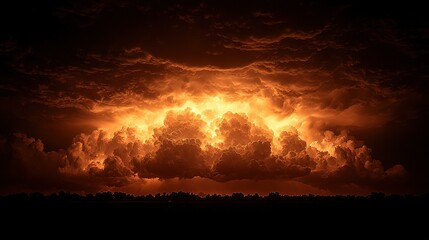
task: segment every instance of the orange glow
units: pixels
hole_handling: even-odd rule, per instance
[[[400,164],[385,170],[380,161],[372,158],[370,149],[345,131],[335,132],[326,127],[319,119],[335,117],[333,113],[328,113],[306,106],[303,101],[292,104],[294,98],[285,94],[279,97],[281,91],[267,83],[258,90],[230,92],[214,91],[210,93],[196,93],[180,90],[151,99],[140,99],[134,95],[122,95],[125,100],[122,104],[99,101],[89,109],[94,114],[102,116],[102,121],[92,120],[88,123],[98,127],[92,132],[78,134],[67,149],[49,152],[45,152],[41,141],[22,134],[15,135],[15,148],[26,152],[25,154],[39,158],[49,166],[54,162],[55,169],[64,181],[72,181],[79,185],[89,182],[94,188],[112,191],[121,190],[137,193],[183,190],[232,193],[237,188],[244,192],[246,184],[253,184],[248,190],[266,193],[274,190],[284,192],[283,187],[297,188],[295,192],[290,189],[283,193],[299,193],[298,188],[306,192],[316,192],[320,194],[330,194],[323,190],[325,185],[336,186],[337,181],[343,182],[342,186],[348,188],[361,179],[371,179],[375,181],[386,181],[403,177],[407,173]],[[272,184],[273,188],[264,188],[264,182]],[[341,115],[337,114],[338,121],[343,121]],[[356,122],[360,120],[348,119],[347,121]],[[355,179],[348,178],[348,174],[353,175]]]
[[[272,98],[258,94],[247,96],[217,94],[213,95],[193,95],[183,93],[164,96],[152,102],[143,102],[124,107],[94,106],[93,112],[110,112],[114,118],[112,122],[99,124],[103,126],[89,135],[82,134],[68,150],[73,158],[80,163],[80,170],[68,167],[60,169],[65,173],[87,172],[95,174],[112,174],[117,177],[126,177],[127,181],[135,181],[140,177],[144,179],[160,179],[201,177],[219,181],[246,179],[260,179],[293,178],[303,176],[334,174],[345,166],[353,165],[362,176],[370,176],[374,178],[384,178],[389,171],[385,172],[380,162],[372,158],[367,147],[344,132],[337,134],[331,131],[314,131],[311,127],[311,120],[300,107],[287,114],[274,104]],[[403,174],[403,167],[398,167],[394,174]]]
[[[279,153],[281,147],[277,139],[282,131],[286,131],[292,129],[300,129],[302,118],[295,113],[285,116],[276,112],[267,98],[256,96],[242,99],[232,100],[221,95],[193,98],[182,94],[181,99],[191,99],[193,100],[177,101],[182,103],[181,104],[170,106],[161,107],[157,109],[147,109],[136,107],[128,107],[118,108],[115,110],[121,112],[114,123],[105,124],[101,129],[111,134],[123,128],[135,128],[139,130],[139,137],[141,141],[147,141],[152,138],[154,129],[164,126],[164,121],[168,113],[177,113],[189,111],[195,114],[204,121],[203,130],[206,136],[203,144],[219,147],[223,141],[218,132],[218,125],[226,113],[241,114],[246,117],[254,125],[271,133],[273,144],[272,149],[273,153]],[[106,110],[101,108],[97,108],[93,111],[101,111]]]

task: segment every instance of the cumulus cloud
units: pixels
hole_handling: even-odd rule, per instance
[[[4,193],[20,191],[48,191],[71,190],[78,191],[79,189],[90,190],[100,189],[101,185],[93,179],[89,182],[85,174],[79,171],[79,166],[75,162],[75,156],[69,154],[64,150],[45,152],[41,140],[29,137],[24,134],[15,134],[7,139],[2,139],[0,149],[1,162],[2,166],[0,174],[1,182],[1,187],[0,191]],[[73,149],[73,145],[69,148]],[[72,169],[76,171],[69,171]]]
[[[37,185],[47,184],[51,185],[52,178],[59,175],[60,160],[61,154],[53,152],[44,152],[44,146],[41,140],[29,137],[24,134],[15,134],[9,139],[2,139],[0,148],[1,150],[2,161],[1,162],[2,166],[1,170],[2,185],[26,184]]]
[[[164,140],[160,145],[158,150],[152,155],[154,156],[147,155],[139,165],[143,167],[143,169],[139,169],[139,176],[144,178],[147,177],[172,178],[176,177],[183,178],[191,178],[197,176],[207,176],[208,169],[205,163],[200,146],[201,142],[197,139],[185,139],[179,141],[173,142],[169,140]]]
[[[111,177],[123,177],[130,176],[132,173],[130,169],[125,166],[121,158],[116,156],[111,156],[107,158],[106,158],[103,163],[103,169],[100,169],[96,167],[90,167],[89,169],[89,173],[93,175]]]
[[[164,120],[164,126],[155,130],[155,135],[158,140],[161,141],[168,139],[170,140],[191,139],[197,139],[204,140],[206,134],[201,130],[206,124],[201,118],[201,117],[192,112],[190,108],[187,108],[186,110],[178,114],[173,112],[169,112],[166,116]]]
[[[215,175],[214,179],[223,181],[227,180],[248,179],[260,180],[261,179],[291,179],[300,176],[306,175],[310,172],[309,168],[287,163],[284,159],[278,156],[269,156],[266,158],[259,159],[248,155],[241,155],[229,149],[228,151],[224,152],[219,160],[215,165],[213,170]]]
[[[119,187],[128,185],[137,180],[136,176],[141,179],[184,179],[198,177],[211,179],[222,182],[236,180],[294,179],[315,186],[328,189],[339,184],[358,184],[369,187],[403,177],[407,174],[400,164],[385,170],[380,161],[373,159],[369,148],[344,132],[337,134],[327,130],[321,139],[308,144],[301,136],[299,131],[294,128],[284,131],[277,137],[252,123],[245,114],[226,113],[214,121],[220,142],[208,143],[205,128],[206,124],[199,116],[187,108],[181,111],[167,113],[161,127],[153,129],[153,135],[144,141],[137,128],[122,129],[110,135],[101,130],[96,130],[89,134],[81,134],[76,136],[72,144],[65,150],[45,152],[41,141],[21,134],[15,134],[12,139],[2,140],[2,153],[9,161],[3,163],[3,177],[10,184],[16,172],[20,173],[22,178],[14,179],[15,183],[30,187],[57,179],[79,183],[84,180],[93,182],[86,187],[93,189],[108,187]],[[279,144],[280,148],[278,152],[273,151],[273,144]]]
[[[251,123],[245,115],[236,113],[228,112],[223,115],[222,119],[218,125],[218,130],[219,136],[221,136],[223,140],[223,146],[227,148],[228,147],[233,147],[246,145],[250,142],[259,141],[270,140],[272,134],[268,131],[262,128],[255,126],[255,124]]]
[[[309,151],[314,160],[317,164],[316,170],[304,178],[303,181],[316,185],[326,187],[351,183],[367,185],[375,185],[385,183],[393,179],[391,177],[398,179],[405,179],[407,173],[403,166],[399,165],[395,165],[389,169],[385,170],[382,164],[379,160],[373,159],[371,155],[371,151],[367,146],[351,137],[344,132],[336,136],[331,130],[324,133],[324,137],[320,142],[312,144],[315,146],[318,145],[322,151],[313,148]]]
[[[117,156],[110,156],[104,160],[103,164],[103,168],[99,168],[90,164],[88,167],[88,172],[90,176],[93,176],[99,180],[101,180],[101,184],[108,186],[121,186],[131,183],[127,177],[133,176],[133,172],[127,167],[125,165],[121,158]]]

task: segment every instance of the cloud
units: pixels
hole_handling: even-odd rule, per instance
[[[43,143],[38,139],[30,138],[23,134],[15,134],[9,139],[2,139],[1,143],[2,169],[1,168],[2,185],[29,183],[34,185],[45,184],[53,184],[49,181],[54,177],[59,175],[59,162],[58,164],[59,157],[59,153],[47,153],[43,151],[44,149]]]
[[[226,150],[222,155],[218,162],[214,166],[214,179],[222,181],[245,179],[291,179],[299,176],[303,176],[309,174],[310,170],[309,168],[287,163],[284,159],[278,156],[268,156],[265,158],[255,158],[255,156],[249,155],[241,155],[232,150]]]
[[[161,141],[166,139],[170,140],[191,139],[195,139],[204,140],[206,136],[202,129],[206,124],[201,118],[201,117],[192,112],[190,108],[186,108],[182,113],[176,114],[173,112],[168,112],[164,120],[164,126],[160,128],[154,130],[156,138]]]
[[[294,128],[282,132],[276,138],[267,126],[259,126],[243,113],[239,114],[228,112],[218,117],[210,114],[204,116],[194,113],[189,107],[179,111],[170,111],[166,113],[161,127],[153,128],[153,135],[135,128],[124,128],[111,134],[102,130],[96,130],[89,134],[81,134],[75,137],[72,144],[65,150],[45,152],[41,141],[21,134],[15,134],[12,139],[2,139],[2,154],[8,161],[3,163],[3,178],[12,179],[8,184],[20,184],[27,187],[40,187],[54,179],[60,179],[48,189],[59,187],[66,182],[78,185],[83,181],[89,181],[87,189],[102,189],[106,187],[122,187],[137,181],[136,177],[143,179],[184,179],[198,177],[211,179],[222,182],[234,180],[293,179],[312,185],[327,189],[343,184],[356,184],[369,187],[378,187],[383,181],[387,183],[406,176],[406,172],[400,164],[385,170],[380,161],[373,159],[368,147],[345,132],[338,134],[328,131],[316,136],[309,145],[304,139],[301,132]],[[203,118],[209,116],[215,117],[210,124]],[[16,172],[23,178],[13,179]],[[216,138],[208,137],[214,133]]]
[[[126,185],[130,183],[129,177],[133,176],[133,172],[129,168],[125,166],[121,158],[117,156],[110,156],[104,160],[103,165],[104,165],[102,169],[95,166],[91,166],[91,163],[88,167],[88,175],[93,176],[98,180],[102,182],[100,183],[107,186],[122,186]]]
[[[208,172],[208,169],[205,163],[200,146],[201,142],[199,140],[189,139],[174,142],[167,140],[162,141],[158,150],[154,154],[154,156],[147,155],[141,162],[136,164],[142,166],[142,168],[137,167],[139,176],[143,178],[172,178],[176,177],[183,178],[192,178],[196,176],[206,176]]]
[[[103,163],[104,167],[103,169],[100,169],[96,167],[90,167],[89,169],[89,173],[95,175],[99,176],[112,177],[124,177],[132,175],[132,173],[130,169],[125,166],[121,158],[117,156],[111,156],[107,158],[106,158]]]
[[[260,141],[269,140],[272,138],[272,134],[267,130],[260,127],[255,126],[255,124],[251,123],[245,115],[236,113],[227,112],[223,115],[222,119],[218,125],[218,134],[223,140],[222,146],[226,148],[231,147],[242,146],[254,141]]]
[[[324,188],[328,188],[342,185],[350,183],[367,186],[377,186],[389,184],[392,179],[406,179],[407,173],[403,166],[399,165],[395,165],[389,169],[385,170],[380,161],[372,158],[369,148],[348,135],[344,132],[338,135],[328,131],[324,133],[324,138],[318,142],[313,142],[313,146],[318,146],[326,151],[321,151],[314,148],[310,150],[310,154],[318,164],[315,171],[303,178],[303,182]]]
[[[2,166],[0,175],[1,179],[1,184],[0,191],[4,193],[22,191],[57,191],[63,189],[68,190],[87,189],[94,189],[94,185],[99,185],[94,181],[85,184],[83,181],[84,176],[77,176],[75,173],[70,175],[63,170],[73,168],[73,164],[77,166],[72,159],[68,159],[66,151],[61,150],[54,152],[48,152],[44,151],[44,147],[41,140],[29,137],[24,134],[18,134],[11,135],[8,139],[2,139],[0,149],[1,162]]]

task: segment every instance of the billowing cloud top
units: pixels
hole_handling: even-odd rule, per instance
[[[212,193],[276,191],[295,194],[310,193],[330,194],[343,193],[366,193],[371,191],[414,192],[427,190],[427,163],[423,162],[424,146],[419,137],[427,135],[427,102],[425,98],[427,87],[428,22],[420,6],[407,7],[367,5],[363,3],[324,4],[304,1],[233,2],[211,1],[207,2],[175,1],[168,3],[123,1],[119,3],[108,1],[89,2],[61,1],[50,4],[14,1],[7,1],[2,8],[1,23],[4,33],[0,39],[1,72],[0,95],[1,99],[0,178],[1,192],[66,190],[88,192],[103,190],[118,190],[136,193],[179,190]],[[414,15],[405,17],[404,11],[412,11]]]

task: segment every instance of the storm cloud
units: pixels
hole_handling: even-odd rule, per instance
[[[427,15],[419,5],[401,6],[348,1],[333,4],[304,1],[173,1],[168,3],[128,1],[117,3],[109,1],[84,2],[66,1],[35,3],[24,1],[4,1],[0,16],[3,33],[0,38],[0,113],[1,192],[70,190],[75,191],[144,188],[154,179],[163,183],[195,181],[208,186],[214,181],[217,189],[237,181],[260,185],[261,181],[294,182],[283,186],[301,186],[304,194],[309,188],[332,193],[360,193],[374,190],[396,192],[419,192],[427,190],[428,182],[423,140],[427,135],[427,105],[428,23]],[[412,16],[405,16],[403,12],[413,12]],[[282,190],[282,184],[272,184]]]

